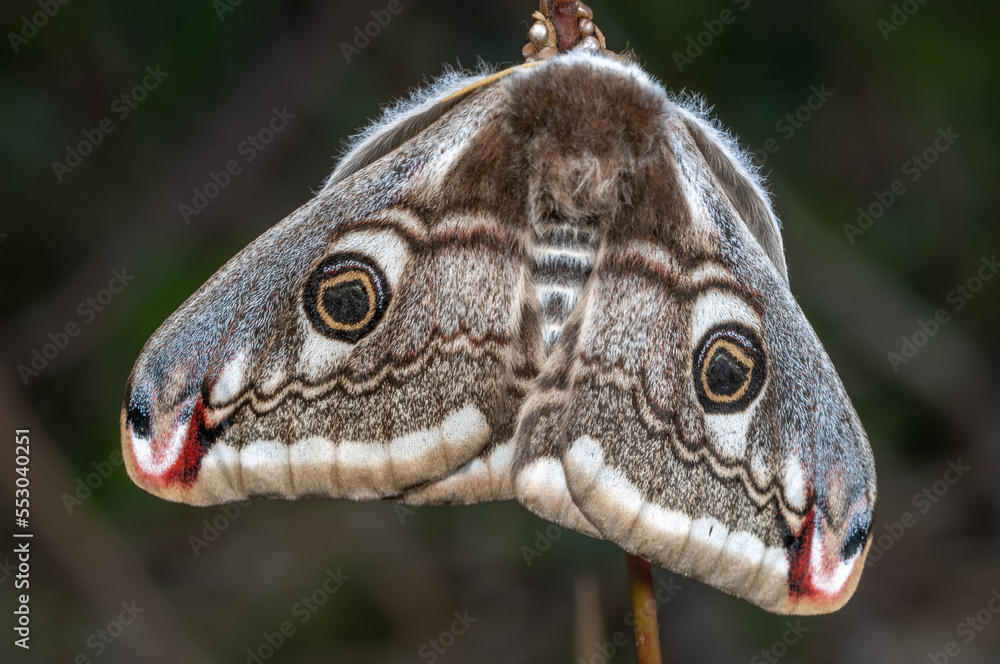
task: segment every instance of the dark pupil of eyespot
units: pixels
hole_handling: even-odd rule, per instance
[[[302,289],[302,305],[315,331],[326,337],[351,344],[356,343],[374,330],[379,323],[389,304],[392,294],[384,274],[377,264],[362,254],[346,252],[331,255],[318,265]]]
[[[346,326],[356,325],[365,319],[370,309],[370,302],[367,290],[359,278],[341,283],[334,287],[326,290],[323,295],[322,303],[325,311],[332,319]]]
[[[729,396],[735,393],[745,385],[749,368],[732,355],[726,350],[720,348],[714,355],[705,375],[707,384],[714,394],[722,396]]]
[[[767,373],[767,356],[758,334],[748,327],[735,323],[726,323],[707,331],[695,348],[692,359],[694,391],[705,413],[711,415],[739,413],[745,411],[755,402],[764,386]]]

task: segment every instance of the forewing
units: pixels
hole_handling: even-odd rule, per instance
[[[623,213],[609,220],[592,276],[519,419],[518,498],[539,514],[586,532],[590,523],[606,538],[664,567],[692,577],[778,613],[820,613],[835,610],[851,596],[863,567],[875,505],[874,465],[867,438],[828,357],[788,289],[776,226],[762,191],[725,144],[690,111],[665,103],[656,156],[636,164],[638,186]],[[548,460],[561,457],[564,479]],[[564,482],[573,505],[559,491]]]
[[[530,363],[520,336],[522,261],[516,214],[500,219],[485,205],[473,205],[444,185],[476,137],[496,123],[497,89],[476,92],[434,122],[407,122],[404,139],[371,136],[347,174],[332,181],[318,196],[251,244],[218,272],[155,332],[139,357],[128,384],[122,419],[124,457],[131,477],[143,488],[168,499],[196,504],[235,501],[247,496],[376,498],[395,497],[449,475],[510,434],[519,401],[525,392],[524,367]],[[370,146],[381,142],[393,150],[381,158]]]

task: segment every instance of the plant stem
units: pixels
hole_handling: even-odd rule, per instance
[[[626,561],[634,621],[634,626],[638,664],[662,664],[657,617],[657,606],[653,592],[651,567],[649,562],[626,552]]]
[[[571,49],[579,39],[578,14],[579,0],[547,0],[547,16],[553,25],[556,33],[557,47],[560,52],[565,52]]]

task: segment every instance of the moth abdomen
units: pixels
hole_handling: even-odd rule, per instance
[[[564,325],[578,302],[583,289],[592,272],[603,228],[600,222],[592,220],[572,221],[550,216],[541,221],[532,221],[532,233],[528,253],[535,291],[541,313],[542,332],[546,350],[550,352],[560,338]]]

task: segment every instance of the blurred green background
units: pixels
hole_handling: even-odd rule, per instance
[[[11,646],[11,539],[3,547],[3,661],[60,662],[247,662],[287,620],[296,630],[266,662],[603,662],[628,610],[623,557],[613,545],[554,530],[515,504],[402,511],[392,505],[321,501],[255,503],[229,512],[167,504],[135,488],[116,461],[119,408],[126,379],[146,338],[189,294],[249,241],[309,199],[330,171],[343,141],[394,99],[453,64],[518,63],[535,4],[402,0],[403,11],[348,62],[341,48],[386,2],[68,2],[34,34],[22,21],[41,11],[37,2],[9,0],[0,9],[6,43],[0,49],[0,202],[0,425],[9,450],[0,456],[4,500],[13,495],[13,429],[32,430],[32,650],[27,654]],[[867,429],[878,463],[880,500],[873,559],[853,600],[838,614],[789,622],[684,578],[660,612],[665,660],[671,662],[926,662],[953,640],[963,663],[999,661],[1000,619],[988,610],[992,590],[1000,588],[1000,351],[1000,279],[975,283],[980,266],[1000,252],[996,163],[1000,3],[985,0],[809,3],[718,0],[698,3],[595,0],[591,5],[612,49],[633,48],[642,63],[671,90],[701,92],[743,145],[762,152],[784,231],[792,288],[829,351]],[[188,224],[178,211],[271,117],[283,108],[296,117]],[[69,173],[52,166],[107,117],[114,128]],[[80,329],[35,376],[17,370],[74,321]],[[302,623],[302,601],[338,570],[350,578]],[[477,619],[443,654],[428,645],[451,627],[456,610]],[[163,73],[134,109],[115,101],[142,82],[148,67]],[[86,304],[109,284],[113,269],[135,278],[108,303]],[[101,642],[100,629],[115,634],[122,601],[144,610],[117,638]],[[954,485],[943,482],[950,461],[970,467]],[[963,630],[959,624],[977,613],[992,624]],[[634,662],[634,650],[618,648],[609,661]],[[904,359],[904,338],[922,345]],[[655,569],[656,583],[670,584],[672,575]],[[927,324],[944,308],[948,323]],[[858,207],[872,215],[861,227]]]

